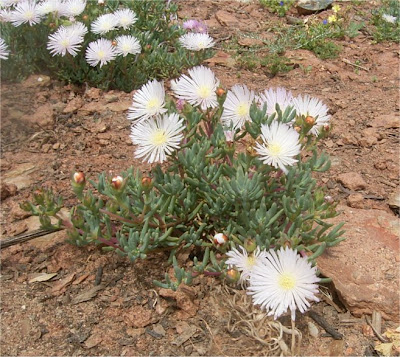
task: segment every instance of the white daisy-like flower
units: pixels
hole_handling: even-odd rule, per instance
[[[138,39],[132,36],[128,35],[121,35],[123,36],[119,36],[115,39],[117,43],[116,48],[116,53],[121,55],[125,57],[126,55],[131,54],[137,54],[141,52],[141,47],[140,43]]]
[[[1,9],[0,12],[0,22],[11,22],[12,20],[12,14],[10,10],[6,9]]]
[[[284,112],[288,106],[293,105],[292,100],[293,102],[293,96],[291,92],[281,87],[274,89],[267,89],[263,92],[259,94],[259,100],[261,108],[266,104],[266,110],[267,115],[271,115],[276,112],[276,104],[278,104],[281,111]]]
[[[390,23],[394,24],[396,22],[397,18],[394,16],[392,16],[388,14],[383,14],[382,17],[383,20]]]
[[[187,49],[193,51],[198,51],[209,48],[214,47],[215,43],[212,37],[211,37],[206,33],[188,33],[179,37],[179,41],[182,46]]]
[[[242,252],[234,248],[226,253],[229,258],[224,263],[228,265],[233,265],[241,274],[240,280],[238,281],[242,283],[248,280],[253,269],[256,263],[267,256],[267,252],[263,249],[262,252],[258,246],[253,253],[249,255],[245,248],[243,246],[239,246]]]
[[[62,14],[63,6],[65,5],[60,1],[62,0],[48,0],[41,2],[38,6],[38,13],[41,15],[46,15],[50,13],[53,13]]]
[[[322,101],[317,98],[310,97],[309,95],[305,95],[304,97],[300,95],[300,96],[293,98],[293,104],[295,109],[298,116],[305,116],[303,117],[311,116],[316,121],[310,131],[313,134],[317,136],[320,132],[320,130],[323,126],[328,124],[331,116],[328,113],[328,108]]]
[[[0,39],[0,59],[4,59],[4,60],[8,59],[9,56],[9,52],[8,47],[4,40],[1,37]]]
[[[85,10],[86,4],[86,0],[68,0],[64,2],[63,10],[62,11],[62,15],[69,17],[73,17],[78,16]]]
[[[234,130],[243,126],[245,122],[251,120],[250,115],[250,108],[255,98],[255,94],[254,91],[248,89],[246,85],[235,85],[228,91],[223,107],[224,109],[221,118],[223,125],[227,127],[232,127],[233,131]]]
[[[137,21],[137,17],[135,13],[132,10],[128,9],[120,9],[116,11],[115,10],[114,14],[118,21],[118,25],[117,26],[127,29]]]
[[[47,48],[53,56],[58,55],[65,56],[67,52],[73,56],[76,56],[80,48],[83,41],[83,37],[78,35],[74,25],[66,27],[62,26],[53,34],[49,35],[49,40],[47,46]]]
[[[103,38],[100,38],[99,40],[89,43],[88,47],[86,51],[86,59],[88,63],[92,66],[97,66],[100,62],[100,67],[106,64],[112,60],[116,58],[116,53],[111,41]]]
[[[100,34],[104,34],[116,28],[118,24],[118,20],[114,14],[105,14],[100,16],[97,19],[91,23],[91,30],[93,33]]]
[[[183,119],[180,119],[178,114],[173,113],[169,115],[166,114],[140,123],[132,127],[130,137],[133,143],[138,146],[135,152],[135,157],[140,158],[150,163],[157,162],[163,163],[167,158],[167,156],[171,154],[180,147],[180,143],[183,138],[183,134],[181,133],[184,129]]]
[[[133,101],[132,105],[129,109],[127,118],[130,120],[136,120],[136,123],[140,123],[147,120],[148,118],[165,113],[168,109],[164,108],[165,102],[165,90],[162,82],[154,80],[150,81],[141,87],[133,96]]]
[[[248,294],[252,295],[253,303],[268,311],[268,315],[274,315],[274,320],[289,310],[290,308],[292,321],[294,321],[296,309],[303,313],[310,307],[310,301],[319,301],[315,294],[319,293],[317,283],[321,280],[317,276],[316,267],[312,267],[310,262],[308,262],[307,257],[302,257],[298,255],[296,250],[286,247],[277,251],[271,250],[267,253],[265,257],[257,261],[250,274]]]
[[[88,30],[86,26],[83,23],[79,22],[75,22],[67,28],[73,33],[78,36],[83,37],[87,34]]]
[[[20,2],[15,6],[13,11],[11,11],[11,20],[12,24],[16,27],[28,22],[30,26],[32,26],[40,22],[41,17],[38,11],[38,7],[35,1],[25,0]]]
[[[183,75],[176,81],[171,81],[171,87],[178,98],[188,101],[192,105],[200,106],[202,110],[206,110],[208,108],[214,108],[218,106],[216,91],[219,84],[219,80],[215,78],[214,73],[209,68],[202,66],[198,66],[188,70],[190,76]]]
[[[293,166],[298,160],[293,157],[297,156],[300,152],[299,133],[286,124],[273,121],[270,126],[263,124],[261,128],[263,144],[257,143],[255,150],[260,156],[263,163],[274,166],[276,168],[280,168],[286,175],[288,171],[287,166]]]

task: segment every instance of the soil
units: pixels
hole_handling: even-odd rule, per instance
[[[262,332],[256,322],[261,319],[242,292],[227,288],[217,280],[209,277],[197,278],[193,287],[183,287],[176,292],[155,288],[153,279],[162,280],[167,267],[165,254],[159,254],[134,264],[116,255],[103,253],[95,247],[79,248],[65,243],[65,233],[61,230],[50,237],[40,238],[1,250],[1,355],[260,355],[275,354],[263,338],[269,333],[275,337],[277,327],[268,319]],[[318,177],[334,200],[343,204],[356,204],[365,209],[383,209],[392,213],[388,204],[389,197],[399,188],[398,82],[399,47],[392,43],[374,43],[369,33],[365,32],[354,38],[336,42],[343,48],[337,59],[321,60],[306,50],[289,51],[284,55],[292,60],[294,70],[273,76],[261,69],[251,71],[240,69],[226,55],[208,62],[226,89],[239,82],[257,91],[281,85],[296,94],[309,94],[324,100],[332,115],[332,133],[319,146],[331,156],[332,168]],[[31,228],[18,205],[30,197],[34,187],[45,186],[64,196],[67,208],[75,202],[70,186],[70,174],[78,170],[93,178],[104,171],[114,174],[133,166],[145,172],[151,167],[134,159],[126,112],[132,95],[115,91],[104,93],[94,88],[78,88],[37,75],[21,83],[2,83],[1,176],[5,178],[16,169],[28,171],[30,181],[23,183],[14,176],[18,189],[1,202],[2,237],[12,236]],[[337,308],[323,300],[312,307],[345,337],[336,341],[307,315],[297,316],[296,327],[302,336],[298,351],[299,355],[370,355],[378,339],[364,319],[351,316],[337,299]],[[257,3],[247,4],[234,1],[186,1],[181,3],[181,17],[207,19],[211,35],[217,39],[219,47],[233,35],[245,38],[263,33],[271,23],[285,20],[270,13]],[[361,174],[366,188],[358,192],[362,196],[354,199],[355,192],[341,184],[338,175],[349,172]],[[374,3],[364,2],[348,9],[351,16],[362,13],[367,21]],[[224,11],[237,21],[220,25],[215,15],[217,11]],[[46,122],[37,110],[45,112],[49,103],[54,121]],[[282,341],[289,347],[291,342],[290,334],[283,333]],[[280,323],[290,329],[290,319],[282,318]],[[382,329],[393,326],[394,321],[384,321]],[[319,337],[313,337],[313,326],[319,328]],[[43,281],[32,281],[40,272]],[[292,11],[291,16],[306,18]]]

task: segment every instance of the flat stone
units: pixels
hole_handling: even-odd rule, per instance
[[[263,45],[263,41],[259,39],[255,38],[252,38],[246,37],[238,40],[238,43],[242,46],[248,47],[257,46],[261,46]]]
[[[84,105],[84,100],[80,97],[74,97],[73,99],[68,102],[67,106],[63,109],[63,113],[67,114],[70,113],[74,113]]]
[[[239,21],[235,16],[228,12],[226,11],[220,10],[215,13],[215,16],[219,23],[224,26],[237,26],[239,25]]]
[[[361,190],[366,188],[367,186],[366,182],[364,180],[360,174],[355,172],[348,172],[350,173],[346,173],[340,174],[338,175],[337,180],[339,182],[345,187],[351,190]]]
[[[89,115],[102,110],[102,106],[98,103],[100,102],[89,102],[91,103],[87,103],[84,105],[79,109],[79,113],[83,115]]]
[[[329,248],[317,260],[317,265],[323,275],[331,278],[340,298],[346,307],[356,316],[360,316],[364,314],[371,314],[374,310],[380,312],[385,320],[399,321],[400,315],[400,299],[399,295],[400,285],[398,277],[398,265],[397,261],[400,251],[399,247],[400,219],[383,210],[368,210],[351,208],[346,206],[339,206],[338,210],[344,213],[330,220],[330,223],[336,224],[343,221],[347,223],[344,226],[346,240],[334,247]]]
[[[364,208],[365,204],[363,195],[359,193],[354,193],[356,194],[350,194],[347,199],[347,202],[348,206],[355,208]]]
[[[129,109],[132,104],[132,101],[130,100],[124,100],[126,101],[121,101],[111,102],[107,104],[106,105],[105,107],[110,110],[114,112],[123,112]]]
[[[12,184],[16,185],[18,190],[28,187],[32,184],[32,180],[30,174],[38,169],[35,164],[29,163],[25,163],[19,165],[14,169],[5,173],[2,178],[3,183]]]
[[[400,128],[400,116],[393,114],[389,114],[385,115],[383,115],[376,117],[371,123],[367,124],[372,127],[396,128]]]

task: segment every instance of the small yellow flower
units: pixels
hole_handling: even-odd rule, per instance
[[[336,15],[332,15],[328,17],[328,22],[331,23],[336,22],[337,20],[337,19]]]
[[[340,9],[340,6],[339,5],[335,5],[331,7],[333,8],[331,9],[335,12],[333,13],[338,13]]]

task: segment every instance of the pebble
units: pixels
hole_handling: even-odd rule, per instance
[[[354,193],[356,194],[350,194],[347,199],[347,203],[349,207],[358,208],[363,208],[364,206],[364,199],[363,195],[359,193]]]
[[[355,190],[355,191],[364,189],[368,186],[360,174],[355,172],[347,172],[349,173],[345,173],[338,175],[337,180],[339,182],[345,187],[351,190]]]
[[[310,321],[307,323],[309,332],[311,336],[315,338],[318,337],[319,333],[319,331],[317,327],[313,322]]]

